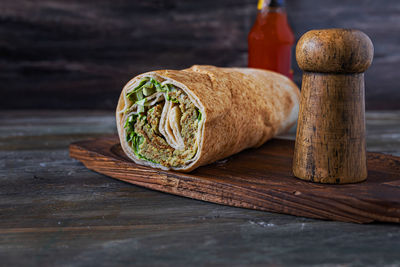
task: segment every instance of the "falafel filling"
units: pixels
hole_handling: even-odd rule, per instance
[[[197,139],[198,126],[202,118],[201,113],[198,108],[194,105],[184,91],[171,84],[162,83],[150,77],[146,77],[141,80],[137,86],[126,94],[129,105],[125,112],[128,114],[124,127],[126,134],[126,139],[136,156],[141,159],[160,164],[167,167],[177,167],[182,166],[196,155],[198,146]],[[165,137],[160,131],[160,121],[164,106],[168,100],[175,110],[176,119],[184,145],[183,149],[175,149],[168,143]]]

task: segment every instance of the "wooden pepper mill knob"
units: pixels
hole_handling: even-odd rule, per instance
[[[293,164],[293,172],[296,177],[314,182],[339,184],[360,182],[367,178],[365,131],[364,71],[371,65],[373,56],[373,44],[367,35],[360,31],[341,29],[327,29],[323,30],[312,30],[303,35],[296,46],[296,57],[299,67],[304,71],[303,75],[300,107]]]

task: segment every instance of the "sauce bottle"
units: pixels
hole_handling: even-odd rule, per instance
[[[292,79],[293,77],[293,72],[291,68],[291,52],[295,39],[287,20],[287,15],[284,6],[284,0],[259,0],[258,5],[258,12],[256,20],[251,30],[248,35],[248,67],[271,70],[282,74]]]

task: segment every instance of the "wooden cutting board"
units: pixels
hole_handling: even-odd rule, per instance
[[[129,183],[164,192],[187,197],[226,205],[288,214],[313,218],[361,223],[368,223],[376,221],[400,223],[400,158],[379,153],[368,153],[368,181],[357,184],[335,185],[318,184],[304,181],[294,177],[291,170],[294,141],[274,139],[257,149],[249,149],[218,162],[199,168],[188,174],[169,171],[164,171],[138,165],[129,160],[122,151],[117,137],[110,137],[78,142],[70,144],[70,156],[82,162],[87,168],[103,174]]]

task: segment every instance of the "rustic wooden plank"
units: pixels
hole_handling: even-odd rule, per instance
[[[77,161],[68,157],[68,143],[93,136],[115,133],[114,112],[80,111],[0,111],[0,252],[1,266],[46,266],[53,265],[76,266],[102,266],[135,264],[143,266],[156,265],[188,266],[193,265],[364,265],[399,265],[400,230],[397,224],[375,224],[363,225],[317,220],[254,210],[237,208],[204,202],[162,193],[119,181],[90,171]],[[399,132],[400,113],[367,113],[367,137],[368,149],[382,149],[396,154],[400,153],[399,139],[394,136]],[[20,136],[29,137],[25,142]],[[369,142],[371,136],[374,142]]]
[[[234,206],[314,218],[349,222],[366,223],[376,221],[400,223],[400,188],[389,186],[385,183],[400,181],[400,158],[377,153],[368,153],[368,181],[357,184],[337,185],[315,184],[299,180],[293,176],[291,167],[293,159],[294,142],[280,139],[274,139],[257,149],[250,149],[217,163],[201,167],[188,174],[157,170],[135,164],[126,157],[119,144],[119,139],[116,137],[102,138],[74,143],[70,147],[70,156],[81,161],[87,168],[126,182],[165,192],[210,202]]]
[[[171,222],[166,219],[161,226],[132,227],[123,230],[103,231],[95,229],[86,231],[60,232],[50,235],[35,233],[2,235],[8,240],[8,246],[14,250],[7,249],[8,254],[1,252],[3,263],[16,263],[15,259],[19,259],[18,263],[26,265],[57,264],[82,266],[95,264],[99,266],[120,265],[126,264],[149,265],[263,265],[271,264],[288,265],[322,265],[328,263],[334,265],[369,264],[380,265],[391,264],[395,265],[399,263],[398,251],[395,246],[399,244],[398,240],[400,236],[396,227],[390,226],[365,226],[361,228],[355,228],[347,224],[334,227],[331,223],[325,221],[325,226],[311,223],[298,221],[297,223],[279,222],[274,218],[269,221],[253,220],[246,218],[237,218],[235,222],[216,223],[226,216],[221,214],[221,218],[209,219],[202,221],[196,221],[194,225],[187,224],[183,227],[175,228],[167,225]],[[17,243],[21,238],[32,243],[32,250],[22,250],[23,245]],[[309,246],[319,245],[315,250],[310,251]]]
[[[122,86],[134,75],[150,70],[165,68],[179,69],[195,64],[211,64],[221,66],[245,66],[247,62],[247,35],[256,16],[256,0],[215,1],[175,0],[161,1],[157,0],[137,1],[122,0],[111,2],[106,0],[88,1],[54,0],[35,1],[27,0],[2,0],[0,12],[0,60],[1,66],[0,81],[3,86],[0,108],[85,108],[114,109]],[[315,28],[343,27],[360,29],[369,35],[375,44],[375,58],[373,64],[366,74],[366,109],[400,109],[400,94],[397,75],[400,64],[400,2],[396,0],[377,1],[365,0],[354,1],[340,0],[327,0],[322,4],[316,0],[287,0],[288,16],[297,39],[308,30]],[[293,58],[292,62],[295,72],[295,81],[300,85],[301,73]]]

